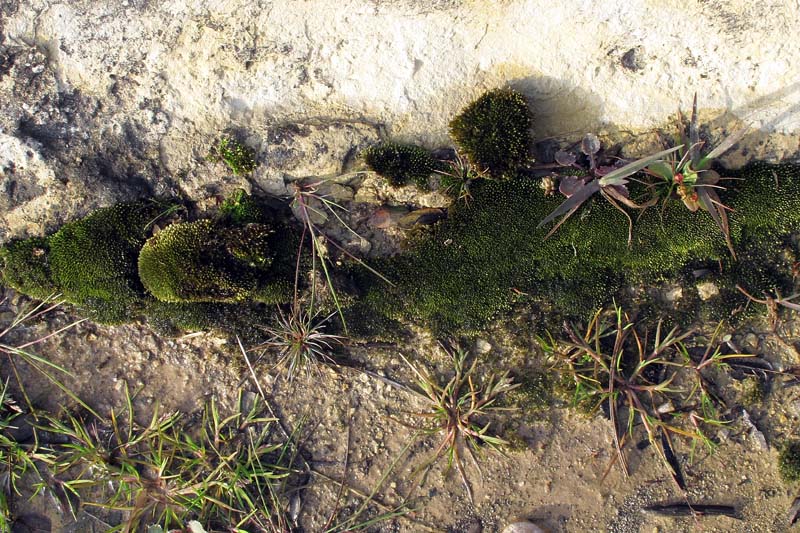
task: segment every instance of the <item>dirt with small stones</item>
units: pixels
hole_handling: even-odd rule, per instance
[[[765,403],[750,408],[750,417],[769,445],[763,450],[740,417],[714,435],[721,443],[713,454],[681,444],[677,449],[689,489],[682,495],[652,450],[628,448],[631,476],[627,479],[618,467],[608,465],[614,458],[609,421],[600,414],[588,419],[557,404],[541,411],[507,413],[492,421],[499,434],[518,435],[513,447],[502,455],[488,451],[479,455],[478,466],[465,460],[467,477],[474,492],[475,505],[471,505],[456,469],[447,470],[445,458],[434,459],[442,435],[419,435],[420,419],[411,414],[426,409],[419,397],[391,384],[414,385],[414,375],[400,355],[444,378],[452,374],[447,357],[430,336],[420,333],[401,345],[350,345],[346,355],[386,381],[350,367],[325,367],[311,376],[301,375],[291,382],[263,361],[255,370],[275,412],[287,428],[299,427],[304,457],[321,476],[315,476],[301,493],[300,524],[304,531],[320,531],[336,508],[343,514],[359,507],[361,500],[348,491],[337,505],[338,482],[367,495],[378,485],[375,500],[390,508],[408,501],[414,510],[406,516],[376,525],[374,531],[500,531],[514,516],[527,518],[549,531],[696,531],[784,531],[787,527],[787,512],[797,493],[781,481],[776,468],[778,443],[794,435],[800,416],[800,388],[776,386]],[[142,421],[157,407],[165,411],[195,412],[212,395],[227,409],[233,409],[239,387],[256,391],[238,348],[207,334],[181,339],[162,339],[140,325],[105,327],[85,322],[38,345],[36,350],[72,373],[63,383],[103,414],[123,403],[123,384],[136,393],[134,407]],[[472,347],[483,350],[478,376],[511,364],[538,367],[542,362],[525,351],[524,331],[498,328]],[[762,324],[755,323],[736,334],[733,340],[780,365],[797,364],[798,353]],[[670,518],[643,511],[647,505],[686,502],[735,505],[739,518]],[[72,402],[23,363],[17,365],[32,401],[46,410],[73,409]],[[8,342],[37,338],[77,318],[67,308],[58,310],[46,320],[15,330]],[[797,341],[800,324],[788,321],[781,326],[781,338]],[[104,531],[103,527],[85,517],[65,530]],[[25,299],[13,297],[0,315],[7,318]],[[7,360],[2,361],[3,376],[11,375]],[[394,463],[383,485],[378,483]]]

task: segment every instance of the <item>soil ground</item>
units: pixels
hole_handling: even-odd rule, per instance
[[[777,469],[777,445],[796,434],[800,412],[800,389],[778,379],[764,402],[747,407],[750,418],[766,440],[766,448],[734,408],[733,422],[712,436],[720,442],[714,453],[680,444],[677,449],[689,490],[683,495],[651,449],[626,448],[632,474],[627,479],[616,465],[608,466],[614,456],[610,423],[601,413],[590,418],[575,413],[558,401],[542,410],[509,412],[491,420],[495,431],[515,441],[502,455],[488,450],[479,457],[480,471],[467,460],[464,465],[476,502],[472,506],[456,469],[447,470],[445,457],[432,461],[441,436],[419,435],[420,419],[410,414],[425,409],[417,396],[392,385],[390,381],[413,386],[413,374],[400,355],[440,376],[451,376],[447,357],[430,336],[419,332],[402,345],[377,344],[349,345],[346,356],[371,374],[349,367],[325,367],[312,376],[299,375],[291,384],[264,360],[255,369],[277,416],[286,428],[300,427],[303,454],[317,474],[300,494],[299,524],[303,531],[320,531],[336,507],[344,517],[363,501],[348,490],[337,507],[338,480],[344,479],[348,488],[369,494],[377,485],[376,501],[390,508],[408,500],[414,510],[405,516],[372,526],[373,531],[499,531],[515,518],[528,518],[550,532],[608,531],[613,532],[775,532],[788,530],[788,509],[799,492],[781,481]],[[102,414],[123,404],[124,382],[135,392],[135,410],[145,419],[157,405],[162,411],[195,411],[212,395],[227,409],[233,408],[239,388],[256,391],[238,348],[206,333],[178,339],[161,339],[142,325],[107,327],[85,322],[41,344],[37,350],[73,374],[62,381]],[[545,364],[533,338],[520,326],[526,319],[522,313],[474,343],[482,349],[478,376],[495,369],[541,368]],[[798,363],[799,322],[786,320],[778,327],[779,337],[764,320],[751,322],[734,333],[733,341],[784,368]],[[646,505],[685,502],[733,505],[738,511],[738,517],[666,517],[642,510]],[[34,404],[53,411],[74,405],[38,374],[19,363],[20,375]],[[42,501],[19,502],[20,514],[48,508],[53,531],[105,531],[104,525],[79,514],[77,523]],[[40,336],[76,319],[71,310],[61,308],[44,321],[16,330],[9,342]],[[1,316],[5,318],[26,300],[13,296]],[[2,375],[10,376],[8,362],[3,360]]]

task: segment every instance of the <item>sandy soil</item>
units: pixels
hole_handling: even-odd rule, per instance
[[[300,497],[299,523],[304,531],[320,531],[335,507],[340,485],[332,480],[345,479],[348,487],[368,494],[391,468],[375,499],[390,508],[407,500],[415,510],[404,517],[381,523],[373,531],[499,531],[514,518],[529,518],[550,532],[608,531],[617,532],[693,531],[726,532],[774,532],[787,530],[787,511],[797,493],[778,477],[776,444],[795,434],[800,413],[800,388],[781,386],[779,379],[765,402],[750,408],[749,414],[769,445],[762,449],[752,431],[733,411],[731,424],[714,436],[721,441],[714,454],[680,445],[677,449],[689,487],[683,495],[651,449],[627,448],[632,474],[627,480],[618,467],[607,468],[614,455],[609,421],[600,414],[589,419],[565,408],[561,402],[539,411],[509,412],[491,421],[497,433],[514,439],[514,446],[503,455],[488,451],[479,457],[480,470],[465,460],[467,477],[474,491],[475,506],[471,504],[455,468],[447,472],[444,457],[431,463],[441,435],[419,435],[420,419],[411,414],[425,408],[417,396],[389,383],[413,385],[413,376],[400,354],[442,376],[450,376],[447,358],[430,337],[420,332],[401,345],[349,345],[346,356],[376,375],[348,367],[324,368],[316,375],[298,377],[291,383],[264,361],[257,366],[257,374],[284,426],[292,429],[300,423],[304,456],[314,470],[330,478],[314,475]],[[212,395],[231,409],[239,386],[255,391],[240,353],[233,346],[207,334],[174,340],[161,339],[142,326],[103,327],[86,322],[48,341],[37,350],[74,374],[63,382],[102,413],[122,404],[122,382],[140,391],[134,404],[142,418],[155,408],[192,412]],[[505,329],[501,324],[485,337],[492,349],[480,355],[480,375],[495,369],[539,368],[545,364],[524,331]],[[798,352],[760,323],[753,323],[735,333],[734,340],[778,365],[797,364]],[[642,511],[646,505],[687,501],[736,506],[739,517],[669,518]],[[71,404],[37,375],[20,366],[25,384],[34,402],[53,411]],[[66,308],[43,322],[15,332],[19,339],[42,335],[75,318]],[[77,525],[62,517],[64,531],[104,531],[102,527],[83,516]],[[348,491],[338,506],[343,516],[359,507],[361,500]],[[800,325],[789,321],[780,328],[782,339],[797,343]],[[2,374],[8,377],[9,367],[4,360]],[[7,314],[22,300],[13,299]]]

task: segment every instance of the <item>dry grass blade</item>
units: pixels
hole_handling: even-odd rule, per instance
[[[31,413],[35,415],[36,411],[31,403],[19,374],[16,361],[21,361],[32,367],[76,403],[94,415],[98,414],[62,382],[56,375],[61,374],[71,376],[70,372],[65,368],[50,361],[46,358],[28,350],[29,348],[61,334],[77,326],[87,319],[76,320],[50,333],[19,344],[6,342],[8,335],[17,328],[43,317],[57,309],[64,302],[59,299],[60,295],[54,293],[39,303],[22,306],[7,325],[0,332],[0,353],[6,355],[13,372],[22,395]],[[9,297],[4,297],[0,302],[0,307],[7,303]]]
[[[313,219],[312,213],[324,219],[328,219],[326,212],[331,214],[351,233],[358,238],[362,238],[344,222],[336,210],[345,210],[342,206],[318,193],[318,187],[321,183],[303,184],[296,182],[291,185],[293,205],[297,207],[297,214],[303,224],[303,230],[295,275],[295,294],[294,305],[298,307],[298,286],[300,270],[300,258],[306,233],[309,235],[312,247],[312,274],[316,276],[318,262],[337,312],[341,320],[344,331],[347,333],[347,325],[337,291],[334,287],[333,278],[328,267],[329,258],[326,243],[330,244],[340,252],[391,286],[395,285],[384,276],[348,251],[333,239],[325,236]],[[309,309],[314,310],[315,295],[312,283],[312,294]],[[316,202],[322,205],[322,209],[317,209],[310,204]]]

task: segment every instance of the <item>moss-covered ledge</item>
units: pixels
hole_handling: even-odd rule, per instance
[[[558,195],[546,196],[537,179],[521,177],[505,182],[485,181],[473,189],[473,201],[455,205],[449,218],[425,234],[419,235],[404,253],[377,266],[378,270],[398,282],[392,292],[364,277],[366,303],[387,316],[404,318],[450,332],[478,330],[517,301],[523,300],[551,310],[556,317],[584,317],[614,298],[624,301],[627,288],[639,284],[656,284],[668,280],[685,284],[691,294],[686,294],[681,309],[666,306],[655,312],[678,312],[722,318],[747,302],[735,285],[740,284],[753,294],[792,291],[791,263],[797,260],[798,250],[787,237],[800,228],[800,166],[755,163],[740,171],[724,174],[738,179],[725,182],[728,189],[720,192],[723,202],[732,209],[729,216],[731,237],[740,258],[732,260],[720,231],[706,211],[690,212],[677,200],[645,210],[635,223],[631,247],[627,245],[628,220],[602,197],[588,203],[547,240],[546,229],[536,227],[562,200]],[[711,280],[719,286],[719,294],[701,303],[693,283]],[[659,304],[644,301],[628,303]]]

